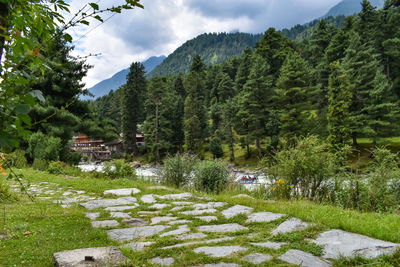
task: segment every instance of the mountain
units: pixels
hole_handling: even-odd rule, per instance
[[[361,11],[361,0],[343,0],[329,10],[327,14],[322,17],[326,18],[325,17],[342,15],[349,16],[347,15],[352,15]],[[383,8],[384,4],[384,0],[370,0],[371,4],[379,8]]]
[[[129,72],[129,68],[122,70],[115,74],[110,78],[104,80],[98,83],[94,86],[88,89],[94,96],[96,98],[103,96],[107,94],[112,90],[116,90],[122,85],[126,83],[126,77]],[[147,73],[151,72],[154,68],[162,62],[166,57],[164,56],[154,57],[154,56],[141,63],[144,65],[144,66]],[[86,100],[88,99],[93,99],[89,96],[85,96],[81,98]]]
[[[164,76],[181,72],[185,73],[189,71],[190,65],[194,56],[198,54],[202,57],[204,64],[209,65],[218,64],[223,62],[233,56],[240,56],[246,47],[253,47],[261,38],[263,34],[235,33],[206,33],[200,35],[195,38],[188,41],[178,48],[171,54],[159,65],[152,71],[148,74],[147,78],[152,78],[158,76]]]

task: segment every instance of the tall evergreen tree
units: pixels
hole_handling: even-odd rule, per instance
[[[252,51],[251,49],[247,47],[244,51],[240,59],[240,61],[236,75],[235,79],[236,91],[239,92],[243,90],[243,85],[247,82],[250,71],[251,65]]]
[[[126,153],[132,153],[137,154],[136,137],[137,129],[137,125],[141,116],[143,112],[143,103],[144,95],[146,91],[146,86],[145,69],[143,65],[139,62],[135,62],[130,65],[130,70],[127,76],[127,82],[122,88],[122,97],[121,101],[122,111],[122,125],[123,141],[124,149]]]
[[[172,141],[174,147],[175,146],[177,151],[182,151],[182,147],[184,143],[185,138],[184,133],[184,104],[186,96],[186,90],[183,85],[183,81],[181,76],[179,76],[175,79],[174,84],[174,90],[176,93],[178,97],[176,103],[177,103],[176,108],[173,113],[173,122],[175,123],[175,127],[173,127],[173,137]]]

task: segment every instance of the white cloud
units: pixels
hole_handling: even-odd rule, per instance
[[[341,0],[213,0],[142,0],[141,3],[146,7],[142,9],[127,10],[115,15],[102,25],[98,27],[74,43],[76,47],[75,55],[84,55],[101,53],[101,57],[89,57],[87,63],[94,65],[85,79],[88,88],[104,79],[108,78],[122,69],[128,67],[133,61],[143,61],[151,56],[168,55],[187,40],[191,39],[204,32],[230,32],[236,30],[254,33],[264,32],[268,27],[282,28],[309,21],[322,15],[331,7]],[[89,28],[82,26],[70,31],[76,41],[90,29],[99,23],[94,21]],[[81,0],[72,0],[70,4],[73,13],[83,6]],[[122,1],[104,0],[99,2],[100,7],[116,5]],[[104,14],[102,19],[107,19],[111,14]]]

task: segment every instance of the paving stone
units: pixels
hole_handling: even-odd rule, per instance
[[[158,225],[154,226],[147,226],[128,228],[118,229],[108,230],[107,233],[110,238],[110,239],[120,241],[127,241],[140,237],[146,237],[151,236],[155,234],[157,234],[169,228],[168,226]]]
[[[89,201],[85,203],[81,203],[80,205],[90,210],[98,208],[115,206],[128,205],[137,202],[137,199],[133,197],[120,197],[122,198],[112,199],[101,199]]]
[[[134,205],[127,206],[123,206],[109,207],[105,208],[106,211],[121,211],[133,209],[139,206],[138,204],[134,203]]]
[[[76,190],[76,194],[82,194],[86,193],[86,192],[82,190],[78,190],[77,192]]]
[[[302,230],[308,227],[309,225],[309,223],[304,222],[301,220],[297,218],[290,218],[282,223],[275,229],[272,232],[273,235],[282,234],[295,231]]]
[[[283,246],[288,244],[284,242],[274,242],[266,241],[268,242],[256,243],[251,243],[252,245],[259,246],[267,248],[275,249],[279,249]]]
[[[357,255],[370,259],[383,255],[392,254],[399,248],[399,244],[384,241],[375,239],[365,236],[353,233],[346,232],[341,230],[330,230],[319,235],[315,242],[317,245],[321,245],[324,247],[324,251],[323,258],[338,259],[342,256],[345,257],[353,257]]]
[[[147,195],[143,195],[140,200],[144,203],[149,204],[154,203],[158,202],[157,201],[154,196],[155,195],[149,194]]]
[[[217,243],[219,242],[230,241],[234,239],[234,237],[228,237],[230,236],[226,237],[225,237],[214,239],[199,241],[195,241],[191,242],[183,243],[178,244],[165,247],[162,248],[163,250],[173,248],[180,247],[184,247],[193,245],[206,244]]]
[[[199,239],[207,237],[208,236],[202,233],[189,233],[187,234],[182,234],[176,237],[176,239],[181,240],[195,239]]]
[[[164,266],[169,266],[173,264],[174,263],[174,259],[171,257],[164,258],[158,257],[150,259],[150,263],[151,262],[154,264],[158,264]]]
[[[195,204],[194,203],[193,208],[198,209],[210,209],[215,208],[222,207],[228,204],[225,202],[209,202],[207,203],[201,203]]]
[[[103,195],[106,196],[110,195],[121,196],[130,196],[142,192],[139,189],[135,188],[126,188],[122,189],[119,189],[107,190],[103,192]]]
[[[115,220],[104,220],[102,221],[92,221],[91,223],[94,228],[113,227],[118,226],[119,224],[119,222]]]
[[[227,218],[231,218],[240,214],[250,214],[253,210],[253,208],[245,206],[239,205],[235,205],[221,212]]]
[[[99,212],[95,212],[93,213],[87,213],[85,214],[87,218],[91,219],[89,220],[94,220],[101,215],[100,214]]]
[[[172,202],[173,205],[182,206],[189,205],[193,205],[194,203],[195,202],[180,201],[175,201],[177,202]]]
[[[214,257],[225,257],[237,252],[245,251],[248,249],[247,248],[239,246],[207,246],[203,247],[199,247],[195,249],[194,250],[195,253],[204,253],[209,256]]]
[[[205,225],[197,227],[198,231],[207,232],[235,232],[243,230],[247,230],[249,228],[240,225],[236,223],[232,223],[232,224],[211,225]]]
[[[88,248],[72,250],[68,250],[59,252],[53,254],[56,263],[55,265],[59,267],[87,266],[128,266],[132,264],[130,260],[124,256],[118,248],[114,247],[99,247],[95,248]],[[88,261],[84,259],[91,259]]]
[[[128,213],[120,212],[110,212],[110,217],[113,218],[117,218],[130,219],[131,217]]]
[[[190,199],[194,197],[191,193],[185,192],[186,193],[175,194],[171,194],[160,196],[159,197],[160,199],[164,199],[177,200]]]
[[[201,267],[239,267],[239,265],[234,263],[228,263],[220,262],[222,263],[210,264],[201,265]],[[200,267],[198,266],[193,266],[196,267]]]
[[[73,192],[67,191],[62,194],[63,196],[67,196],[73,194]]]
[[[167,222],[172,221],[177,219],[177,217],[165,216],[161,216],[159,217],[155,217],[151,218],[151,225],[157,224],[163,222]]]
[[[131,249],[135,251],[140,251],[146,248],[147,247],[148,247],[155,243],[156,242],[132,242],[130,243],[126,244],[122,247],[132,248]]]
[[[284,214],[275,213],[267,212],[258,212],[250,215],[246,221],[247,223],[256,222],[270,222],[278,219],[284,216],[287,216]]]
[[[168,222],[168,225],[172,225],[181,224],[191,223],[193,221],[189,220],[183,219],[181,220],[179,220]]]
[[[129,219],[124,219],[123,222],[129,226],[143,226],[148,224],[148,222],[142,219],[138,218],[131,218]]]
[[[143,215],[156,215],[160,213],[160,211],[139,211],[136,213]]]
[[[170,204],[160,204],[158,203],[156,204],[151,205],[153,206],[149,206],[150,209],[162,209],[170,206]]]
[[[187,215],[200,215],[210,213],[214,213],[218,211],[215,209],[205,209],[203,210],[193,210],[180,212],[180,214]]]
[[[175,207],[170,210],[171,211],[179,211],[185,208],[186,207],[180,206],[176,207]]]
[[[209,222],[219,219],[215,216],[196,216],[198,217],[194,217],[203,221]]]
[[[254,264],[260,264],[266,261],[268,261],[272,259],[273,257],[271,255],[258,253],[252,253],[254,254],[250,254],[242,258],[242,260],[244,260],[250,262]]]
[[[172,235],[176,235],[183,234],[189,232],[190,232],[190,230],[187,225],[182,225],[178,227],[178,229],[167,232],[160,235],[160,237],[163,237]]]
[[[197,199],[202,200],[211,201],[215,201],[215,199],[210,197],[196,196]]]
[[[293,264],[299,265],[303,267],[327,267],[331,266],[331,264],[311,254],[299,250],[295,250],[293,249],[288,251],[277,259]]]

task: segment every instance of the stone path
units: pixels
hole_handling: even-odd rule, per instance
[[[207,197],[200,197],[187,193],[159,195],[157,190],[165,190],[165,187],[154,187],[143,190],[133,188],[105,190],[102,198],[97,198],[82,191],[61,187],[55,184],[45,182],[32,185],[29,190],[44,200],[49,200],[66,208],[72,205],[79,205],[86,210],[86,216],[94,228],[103,229],[111,240],[119,242],[121,248],[130,249],[145,256],[148,265],[163,266],[183,266],[181,256],[187,251],[203,260],[193,266],[248,266],[248,264],[261,265],[292,264],[302,266],[331,266],[334,260],[344,257],[360,256],[369,259],[394,253],[398,249],[399,245],[340,230],[330,230],[320,233],[315,240],[303,240],[322,247],[323,255],[316,255],[300,250],[298,245],[292,245],[285,236],[297,231],[303,231],[313,225],[296,218],[291,218],[287,215],[265,211],[255,211],[250,207],[219,202]],[[101,266],[131,264],[118,247],[86,248],[55,253],[54,258],[58,266]]]

